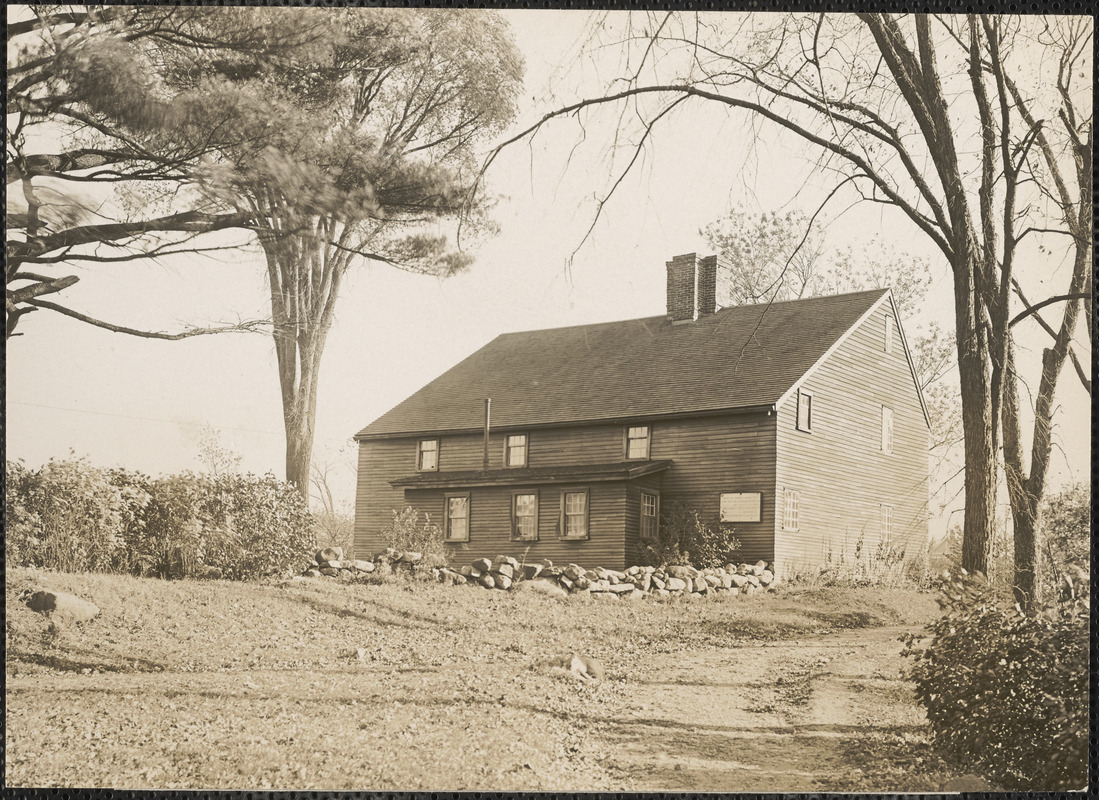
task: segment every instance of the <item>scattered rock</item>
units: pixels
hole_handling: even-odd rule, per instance
[[[692,567],[684,565],[670,565],[665,568],[666,573],[671,577],[685,580],[695,578],[700,574],[699,571]]]
[[[316,563],[323,566],[330,561],[339,561],[343,559],[344,553],[342,547],[330,547],[319,550],[315,555],[315,559]]]
[[[486,558],[480,558],[472,561],[472,567],[473,569],[482,573],[489,572],[492,567],[492,562]]]
[[[683,591],[687,589],[687,584],[685,580],[671,576],[666,582],[665,587],[661,587],[673,592],[676,591]]]
[[[494,571],[495,573],[508,579],[509,581],[514,578],[515,570],[511,565],[505,562],[506,563],[498,563],[495,567]]]
[[[523,579],[528,581],[536,578],[540,575],[544,568],[541,564],[524,564],[522,568],[523,575]]]
[[[352,567],[359,572],[364,573],[371,573],[375,570],[375,566],[372,562],[364,560],[356,560],[352,562]]]
[[[319,568],[320,574],[331,577],[339,576],[339,569],[328,566],[324,566]]]
[[[321,573],[319,569],[313,568],[309,568],[303,573],[304,577],[313,578],[317,578],[321,577]]]
[[[586,657],[576,653],[571,658],[569,665],[569,670],[579,677],[586,679],[598,679],[603,677],[604,672],[602,664],[597,659],[590,657]]]
[[[495,581],[492,575],[488,574],[482,574],[478,580],[480,584],[486,588],[491,589],[495,587]]]
[[[27,598],[26,603],[31,610],[52,616],[64,617],[76,622],[86,622],[96,617],[100,612],[99,607],[94,604],[75,595],[63,592],[50,590],[39,590],[34,592]]]
[[[578,565],[574,564],[570,564],[564,569],[563,576],[574,582],[580,578],[585,576],[586,571]]]
[[[511,578],[504,574],[497,573],[491,576],[494,580],[496,589],[507,590],[511,588],[513,582]]]

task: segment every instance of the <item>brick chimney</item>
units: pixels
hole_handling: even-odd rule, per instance
[[[667,272],[667,318],[674,322],[686,322],[695,320],[700,316],[712,315],[716,309],[716,289],[717,255],[700,258],[694,253],[672,257],[672,261],[666,262]]]

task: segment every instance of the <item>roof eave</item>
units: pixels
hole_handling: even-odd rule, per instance
[[[511,474],[494,474],[490,476],[465,475],[449,478],[443,473],[440,477],[423,480],[415,476],[389,481],[390,485],[399,489],[428,489],[471,488],[495,486],[514,486],[627,481],[665,470],[673,464],[672,459],[639,463],[635,466],[612,471],[584,473],[584,465],[562,468],[561,474],[530,475],[517,471]]]
[[[543,423],[506,425],[493,425],[491,431],[518,431],[596,425],[628,424],[678,419],[772,412],[776,409],[777,402],[769,402],[746,406],[696,410],[632,416],[624,416],[571,420]],[[426,429],[379,433],[367,433],[365,429],[351,437],[358,442],[372,440],[393,439],[426,436],[469,434],[483,434],[483,427],[477,427],[446,429]]]

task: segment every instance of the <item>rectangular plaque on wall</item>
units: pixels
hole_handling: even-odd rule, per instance
[[[721,493],[720,498],[720,522],[761,522],[762,492],[742,492],[740,493]]]

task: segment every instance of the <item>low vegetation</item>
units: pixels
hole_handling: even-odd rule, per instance
[[[316,542],[313,520],[298,491],[271,475],[224,473],[211,475],[190,473],[154,478],[135,471],[98,469],[83,459],[51,460],[39,469],[30,469],[21,462],[8,462],[5,493],[6,558],[10,565],[55,569],[70,572],[122,572],[175,578],[206,575],[247,580],[302,568],[311,560]]]
[[[1088,757],[1088,700],[1089,616],[1086,598],[1076,598],[1025,614],[1016,607],[1005,607],[993,588],[983,579],[960,575],[945,583],[942,593],[949,612],[929,628],[933,637],[926,649],[920,652],[913,672],[919,700],[926,708],[935,739],[944,755],[961,769],[983,775],[1009,790],[1081,790],[1086,786]]]
[[[642,564],[658,567],[669,565],[689,565],[700,569],[717,567],[737,562],[736,554],[740,546],[732,529],[721,522],[717,515],[706,519],[695,509],[681,502],[668,503],[662,510],[656,540],[641,545]]]

